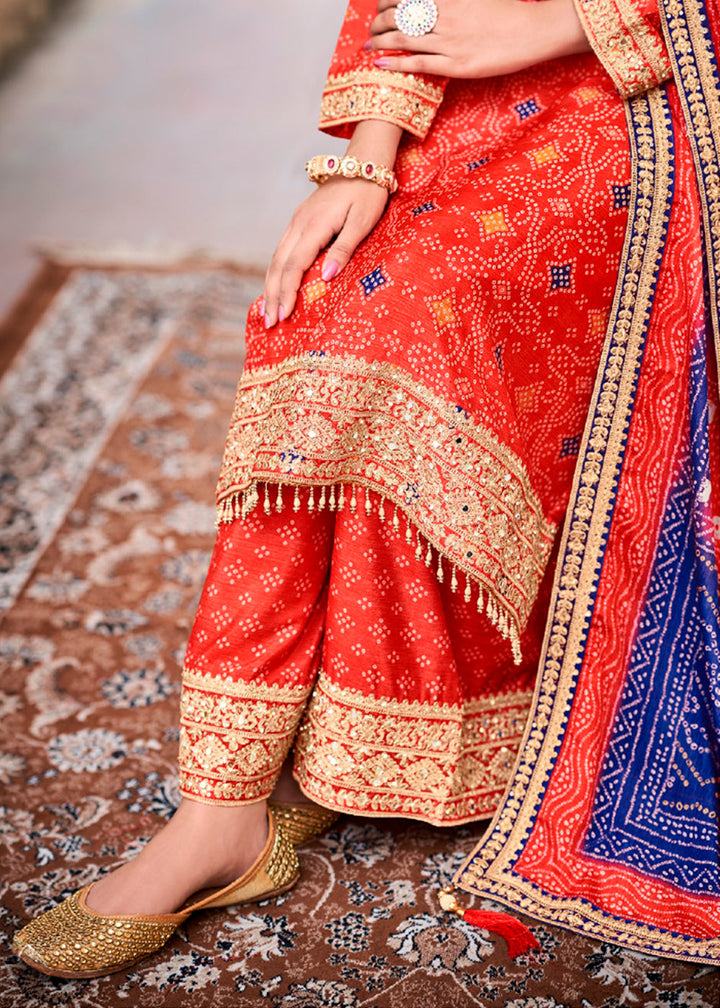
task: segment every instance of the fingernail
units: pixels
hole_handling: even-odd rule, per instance
[[[271,326],[269,314],[266,311],[264,314],[264,324],[266,329],[267,329]]]
[[[384,58],[381,58],[374,61],[374,65],[380,68],[388,68],[389,64],[388,60]]]
[[[284,309],[282,305],[280,305],[278,311],[278,318],[281,323],[285,318],[285,313]]]
[[[368,39],[362,48],[366,51],[370,50],[372,46],[372,40]]]
[[[260,311],[261,315],[265,315],[265,299],[266,298],[262,297],[260,303]]]
[[[321,276],[324,281],[330,281],[337,274],[339,267],[337,263],[332,261],[325,264],[322,269]]]

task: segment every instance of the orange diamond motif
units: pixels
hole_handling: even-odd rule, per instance
[[[595,100],[603,97],[603,93],[599,88],[586,86],[577,88],[576,95],[581,104],[586,104]]]
[[[478,216],[484,232],[485,236],[488,236],[497,233],[509,232],[509,227],[506,221],[503,210],[499,209],[494,211],[481,213]]]
[[[437,323],[440,328],[456,322],[456,317],[453,310],[452,297],[453,296],[449,295],[441,300],[432,302],[432,308],[436,318]]]
[[[526,386],[518,389],[517,394],[517,404],[519,409],[525,411],[532,410],[535,406],[537,390],[536,386]]]
[[[604,334],[607,328],[608,320],[608,312],[603,310],[594,310],[589,313],[590,333],[594,336],[599,336]]]
[[[305,304],[308,306],[325,295],[328,287],[327,283],[321,279],[310,282],[304,289],[303,293]]]
[[[423,162],[423,158],[422,155],[417,147],[410,147],[399,155],[398,162],[401,166],[406,166],[419,164]]]
[[[560,155],[553,141],[551,143],[530,153],[530,155],[533,159],[538,167],[542,165],[556,160],[560,158]]]

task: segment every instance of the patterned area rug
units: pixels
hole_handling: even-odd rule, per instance
[[[0,384],[0,422],[2,543],[0,580],[1,746],[2,937],[109,866],[131,857],[178,803],[175,768],[178,668],[213,540],[213,487],[242,356],[244,316],[260,285],[257,277],[230,268],[169,270],[47,267],[40,308],[17,312],[13,326],[31,328]],[[126,974],[78,983],[41,977],[6,952],[0,970],[0,1004],[4,1008],[153,1006],[311,1008],[449,1008],[476,1005],[510,1008],[615,1008],[622,1006],[712,1008],[720,1003],[720,972],[685,963],[644,957],[564,932],[533,926],[543,949],[532,958],[509,960],[503,943],[455,918],[438,915],[435,896],[481,833],[482,826],[445,831],[415,823],[343,817],[333,830],[301,851],[303,877],[293,893],[256,907],[209,912],[187,922],[164,950]]]

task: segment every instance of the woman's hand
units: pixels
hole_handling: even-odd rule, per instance
[[[265,324],[267,328],[289,317],[294,307],[303,275],[324,248],[332,241],[324,257],[322,278],[329,281],[345,267],[358,247],[382,217],[389,197],[388,191],[372,181],[335,176],[316,189],[296,210],[278,245],[265,278],[264,305]],[[357,123],[346,154],[392,169],[402,133],[401,127],[380,120],[365,120]]]
[[[378,0],[378,13],[370,28],[370,49],[409,51],[414,55],[383,57],[376,62],[380,68],[458,78],[481,78],[516,72],[546,60],[588,51],[590,46],[574,7],[573,0],[543,0],[539,3],[520,0],[437,0],[438,21],[430,33],[417,37],[409,37],[397,29],[394,17],[399,0]]]
[[[374,183],[361,179],[334,177],[325,182],[297,208],[275,251],[265,279],[264,298],[265,326],[269,327],[289,317],[295,305],[297,294],[305,271],[312,265],[320,251],[336,236],[324,258],[322,278],[329,281],[343,269],[360,243],[371,231],[383,215],[389,192]]]

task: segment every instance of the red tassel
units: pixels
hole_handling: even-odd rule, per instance
[[[509,957],[514,958],[540,948],[540,944],[529,928],[519,920],[511,915],[501,912],[479,910],[470,908],[464,911],[463,918],[468,923],[496,934],[506,940]]]
[[[505,939],[509,956],[513,959],[520,955],[527,954],[541,947],[538,941],[528,927],[515,917],[507,913],[460,907],[450,889],[441,890],[438,897],[442,909],[455,913],[470,924],[494,933]]]

